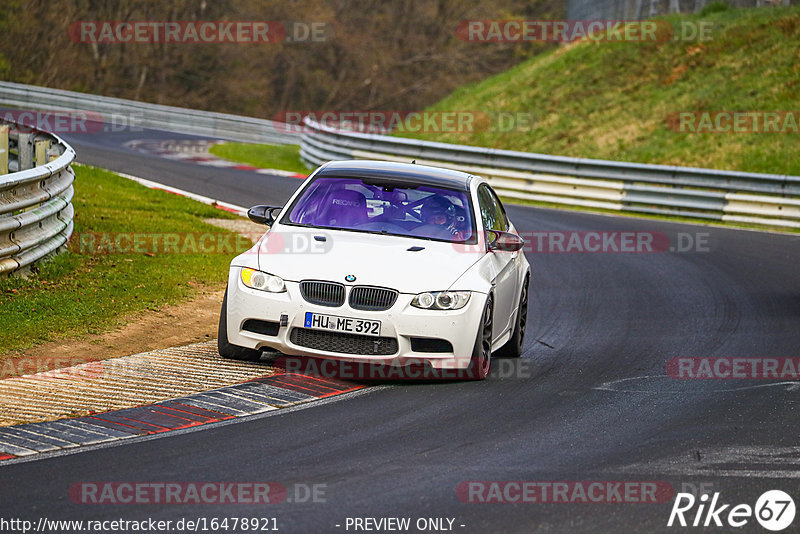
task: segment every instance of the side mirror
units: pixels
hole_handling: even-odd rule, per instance
[[[276,220],[275,212],[281,210],[282,206],[257,205],[250,208],[247,213],[249,219],[256,223],[272,226]]]
[[[509,232],[497,231],[486,231],[487,247],[488,251],[515,252],[520,250],[525,246],[525,241],[517,235]]]

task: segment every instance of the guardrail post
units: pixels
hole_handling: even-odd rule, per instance
[[[9,129],[8,125],[2,125],[0,128],[0,175],[8,174],[8,165],[9,143]]]
[[[30,169],[34,167],[33,156],[33,149],[31,140],[32,134],[28,133],[20,133],[18,136],[17,148],[18,152],[18,161],[19,165],[18,170],[20,171]]]
[[[58,144],[54,146],[50,146],[46,151],[47,162],[51,162],[55,160],[63,154],[63,153]]]
[[[41,165],[45,165],[48,161],[46,155],[50,145],[50,140],[36,140],[35,143],[35,163],[37,166]]]

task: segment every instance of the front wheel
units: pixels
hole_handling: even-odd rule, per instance
[[[260,359],[261,355],[261,351],[233,345],[228,342],[227,331],[227,288],[226,288],[221,309],[218,330],[218,353],[223,357],[228,359],[256,361]]]
[[[491,365],[492,341],[493,315],[493,301],[492,296],[489,296],[483,311],[481,323],[477,333],[476,339],[470,363],[467,369],[467,378],[473,380],[483,380],[488,376]]]
[[[528,301],[528,293],[530,276],[527,275],[523,284],[520,296],[518,311],[513,332],[509,340],[502,348],[497,351],[497,356],[506,358],[517,358],[521,356],[523,351],[523,346],[527,323]]]

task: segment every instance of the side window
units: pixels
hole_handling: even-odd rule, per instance
[[[489,230],[493,229],[495,212],[492,206],[492,199],[488,190],[485,186],[481,186],[478,191],[478,198],[482,221],[484,230]]]
[[[489,189],[490,194],[494,200],[496,208],[496,220],[500,222],[500,230],[504,231],[508,231],[510,228],[510,224],[506,215],[505,210],[499,198],[498,198],[493,190]]]
[[[484,230],[507,231],[510,227],[501,203],[494,193],[486,184],[480,186],[478,193],[479,204]]]

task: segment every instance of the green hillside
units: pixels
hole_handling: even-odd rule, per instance
[[[500,132],[490,127],[487,131],[412,135],[421,139],[571,156],[800,175],[800,135],[790,119],[800,119],[800,6],[741,10],[723,9],[714,4],[699,14],[661,18],[659,33],[668,22],[672,27],[701,22],[711,27],[709,40],[650,42],[575,42],[534,58],[506,72],[473,85],[461,87],[430,110],[481,111],[494,118],[498,113],[517,112],[534,117],[531,127]],[[778,112],[781,133],[696,133],[680,130],[679,122],[667,123],[680,112],[722,112]],[[684,129],[703,127],[703,123],[697,121],[684,123]]]

